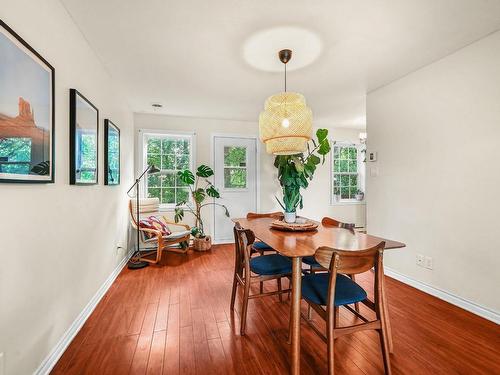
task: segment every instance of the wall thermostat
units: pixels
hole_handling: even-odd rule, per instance
[[[370,152],[369,155],[369,161],[372,162],[376,161],[377,159],[377,152]]]

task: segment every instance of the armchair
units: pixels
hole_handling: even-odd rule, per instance
[[[146,251],[138,260],[156,264],[161,260],[162,250],[166,250],[179,253],[185,253],[187,250],[187,246],[183,247],[183,244],[189,244],[191,229],[188,224],[176,223],[168,219],[159,212],[159,198],[142,198],[139,203],[139,218],[136,217],[137,209],[135,199],[129,200],[129,211],[131,219],[131,224],[134,229],[139,231],[139,247],[141,252]],[[140,221],[153,215],[170,229],[173,233],[166,235],[162,235],[162,231],[158,229],[145,228],[140,225]],[[151,258],[152,255],[157,255],[153,258]],[[180,245],[180,247],[175,247],[175,245]]]

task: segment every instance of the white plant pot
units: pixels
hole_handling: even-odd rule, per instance
[[[355,197],[357,201],[362,201],[364,198],[364,194],[356,194]]]
[[[284,221],[287,223],[295,223],[296,219],[296,212],[284,212]]]

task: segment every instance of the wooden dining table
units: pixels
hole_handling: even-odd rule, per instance
[[[243,228],[251,230],[258,239],[266,243],[275,250],[282,255],[291,258],[292,264],[292,270],[291,287],[292,291],[291,306],[291,349],[290,353],[291,359],[291,375],[300,374],[300,312],[302,269],[302,257],[314,255],[316,250],[322,246],[327,246],[338,250],[359,251],[373,247],[385,240],[385,249],[394,249],[406,247],[404,243],[394,241],[348,229],[325,225],[318,223],[317,231],[297,232],[283,231],[271,228],[271,223],[276,219],[270,218],[243,218],[232,220],[239,223]],[[391,353],[393,347],[389,319],[387,325],[388,332],[389,350]],[[385,289],[382,284],[382,297],[387,301]],[[388,310],[385,314],[388,318]]]

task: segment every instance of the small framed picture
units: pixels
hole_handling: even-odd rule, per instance
[[[98,183],[98,135],[99,113],[97,108],[87,99],[75,89],[70,89],[70,184],[75,185],[90,185]]]
[[[113,122],[108,119],[104,119],[104,172],[105,170],[104,179],[105,185],[120,185],[120,130]]]
[[[0,19],[0,182],[27,183],[54,183],[54,143],[55,121],[54,103],[55,71],[53,67],[25,41],[4,23]]]

